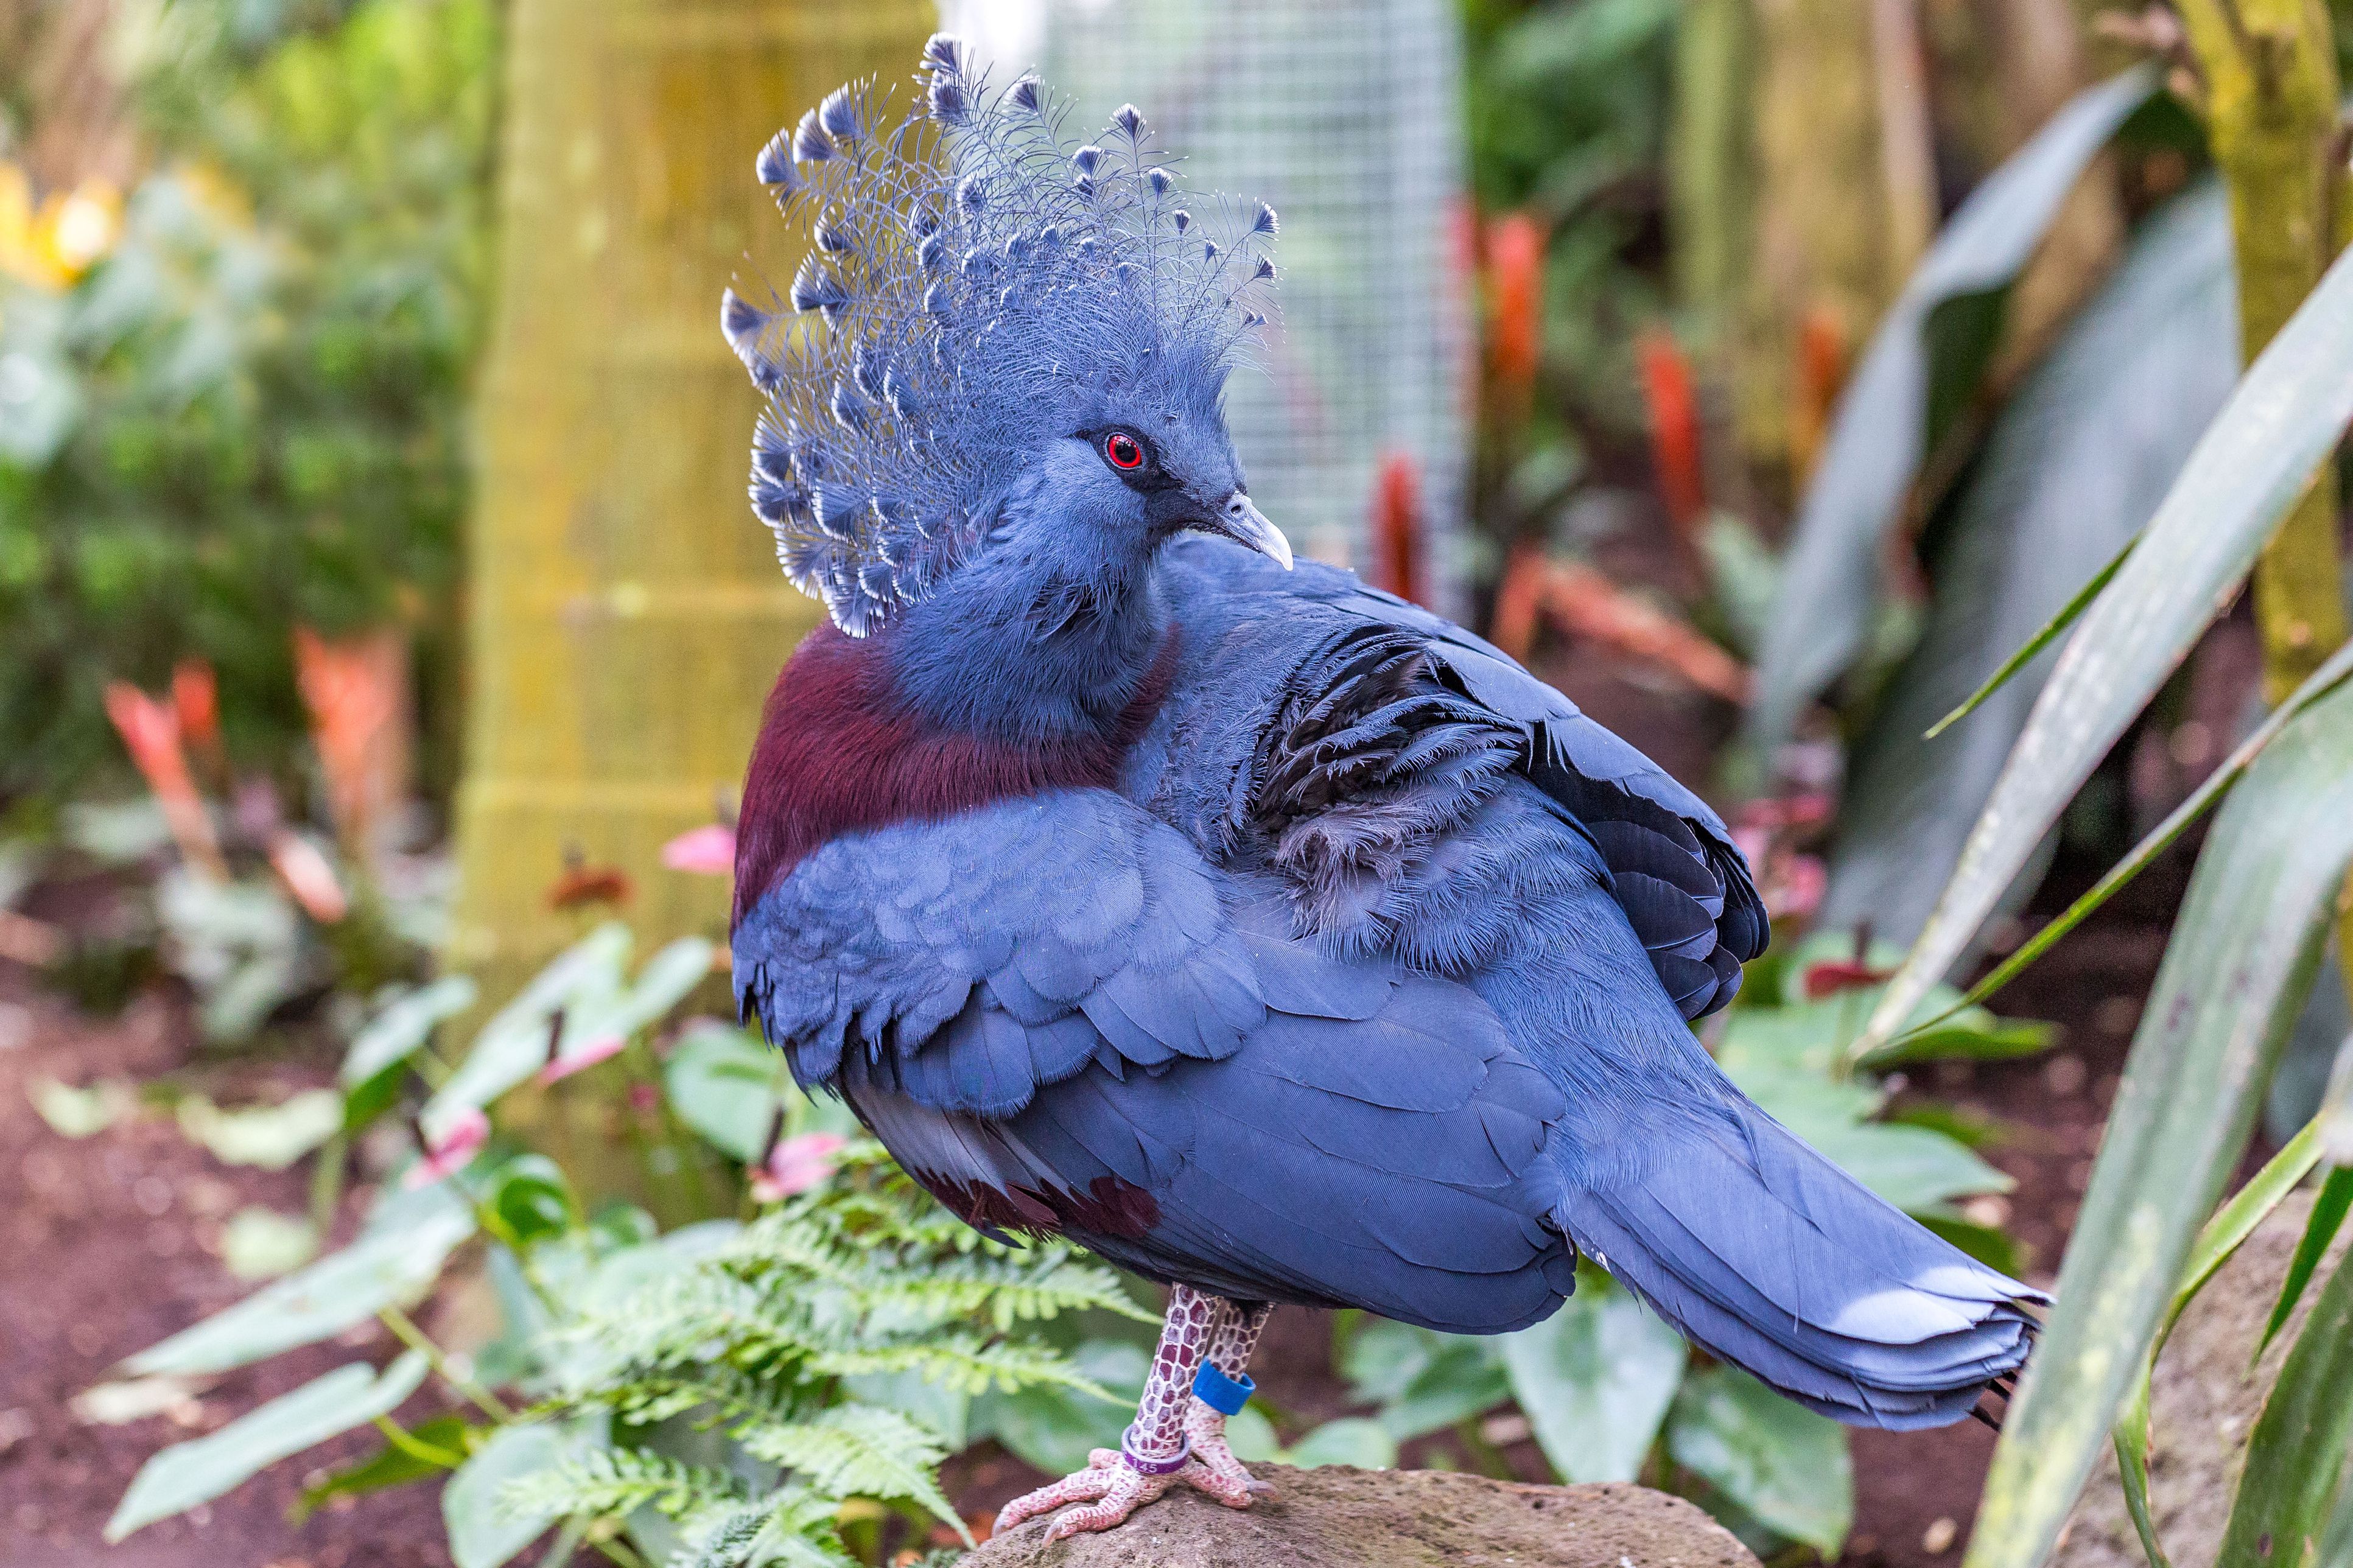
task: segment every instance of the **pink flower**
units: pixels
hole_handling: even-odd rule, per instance
[[[661,853],[662,864],[671,869],[702,875],[723,876],[733,875],[737,844],[733,829],[723,824],[715,823],[683,833],[666,843]]]
[[[627,1040],[620,1035],[610,1035],[595,1039],[580,1048],[553,1059],[537,1074],[535,1081],[540,1087],[546,1087],[612,1058],[624,1048]]]
[[[490,1131],[490,1121],[482,1110],[469,1106],[457,1112],[438,1142],[428,1147],[426,1157],[409,1169],[402,1184],[408,1189],[420,1188],[440,1181],[466,1166],[486,1143]]]
[[[775,1146],[765,1163],[754,1171],[750,1183],[752,1196],[760,1203],[773,1203],[816,1186],[831,1174],[838,1152],[849,1141],[840,1134],[812,1131],[784,1140]]]

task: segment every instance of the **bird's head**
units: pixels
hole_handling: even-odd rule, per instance
[[[768,401],[755,438],[751,496],[795,584],[823,599],[841,629],[860,637],[930,595],[950,575],[1004,554],[1118,570],[1145,561],[1175,533],[1196,530],[1227,536],[1290,565],[1288,542],[1251,501],[1223,418],[1222,392],[1235,357],[1266,322],[1256,303],[1272,279],[1273,210],[1227,206],[1197,220],[1134,107],[1124,107],[1094,142],[1071,142],[1034,76],[994,90],[944,36],[926,46],[916,109],[894,127],[881,126],[871,86],[842,88],[762,152],[758,174],[814,242],[786,300],[766,310],[729,291],[722,324]]]

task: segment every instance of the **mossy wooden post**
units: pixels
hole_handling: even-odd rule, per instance
[[[1800,373],[1807,333],[1832,335],[1842,353],[1860,345],[1904,279],[1892,260],[1870,5],[1852,0],[1755,0],[1751,20],[1757,64],[1752,96],[1756,177],[1754,259],[1747,271],[1740,346],[1737,423],[1743,447],[1767,462],[1788,458],[1801,469],[1818,437],[1825,389]]]
[[[470,710],[457,832],[461,886],[449,956],[498,1000],[581,928],[545,899],[568,850],[628,873],[641,952],[681,932],[723,933],[726,881],[664,869],[659,850],[670,837],[712,819],[716,799],[737,787],[766,689],[816,611],[786,584],[744,494],[755,396],[718,331],[720,293],[734,276],[785,282],[799,256],[752,170],[764,141],[845,79],[869,74],[903,82],[936,18],[923,0],[513,0],[511,16],[497,319],[480,396],[480,482],[470,537]]]
[[[2342,183],[2337,165],[2338,81],[2329,12],[2323,0],[2180,0],[2178,5],[2204,80],[2210,140],[2228,186],[2233,220],[2244,356],[2251,362],[2308,295],[2337,248],[2334,210]],[[2316,481],[2287,516],[2260,559],[2254,575],[2255,604],[2264,652],[2266,697],[2275,704],[2312,673],[2348,636],[2337,551],[2335,485]]]
[[[2251,362],[2302,303],[2343,244],[2348,194],[2339,134],[2339,86],[2330,11],[2323,0],[2177,0],[2203,79],[2210,141],[2228,187],[2232,216],[2244,359]],[[2344,600],[2333,464],[2325,464],[2262,552],[2254,572],[2255,607],[2264,658],[2266,700],[2279,703],[2352,635]],[[2353,882],[2341,898],[2337,948],[2348,994],[2353,994]]]

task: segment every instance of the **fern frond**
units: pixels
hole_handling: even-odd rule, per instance
[[[960,1532],[965,1530],[960,1518],[933,1479],[932,1471],[947,1455],[934,1433],[901,1414],[874,1405],[849,1404],[830,1408],[804,1422],[751,1426],[738,1432],[739,1440],[752,1456],[784,1467],[812,1488],[833,1495],[913,1500]]]
[[[690,1522],[682,1531],[683,1545],[670,1560],[670,1568],[765,1568],[780,1563],[791,1568],[863,1568],[841,1543],[836,1530],[837,1503],[797,1485],[784,1487],[754,1503],[717,1509]]]
[[[750,1489],[743,1480],[726,1472],[691,1465],[647,1449],[613,1448],[596,1450],[506,1483],[500,1492],[500,1507],[515,1517],[622,1516],[649,1504],[671,1518],[751,1500]]]
[[[917,1342],[826,1352],[811,1358],[811,1367],[835,1376],[911,1373],[953,1391],[976,1395],[993,1389],[1009,1392],[1038,1385],[1061,1386],[1118,1403],[1115,1397],[1076,1369],[1062,1353],[1048,1346],[988,1342],[970,1334],[957,1334]]]

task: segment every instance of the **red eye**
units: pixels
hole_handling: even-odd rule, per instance
[[[1124,432],[1114,432],[1105,439],[1103,449],[1107,460],[1116,468],[1123,470],[1134,470],[1140,468],[1145,460],[1145,454],[1140,443],[1133,437]]]

